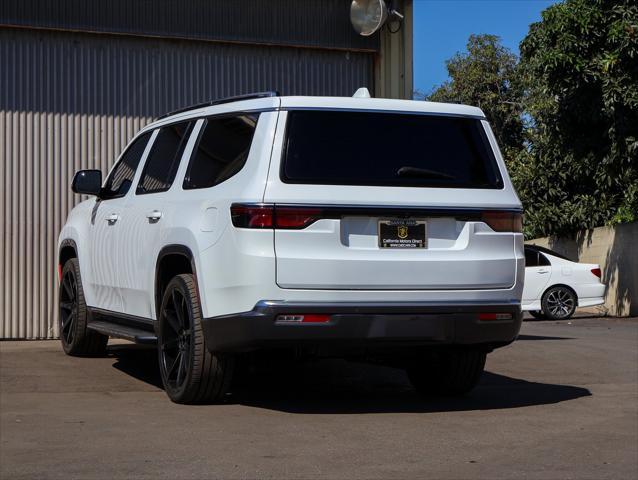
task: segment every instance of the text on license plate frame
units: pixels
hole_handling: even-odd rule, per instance
[[[378,220],[377,231],[379,248],[386,249],[428,249],[427,234],[427,221],[424,219],[383,218]],[[396,228],[396,232],[391,232],[392,227]]]

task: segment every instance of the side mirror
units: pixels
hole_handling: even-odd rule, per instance
[[[78,194],[99,195],[102,183],[102,172],[99,170],[92,170],[79,170],[74,176],[71,187],[73,192]]]

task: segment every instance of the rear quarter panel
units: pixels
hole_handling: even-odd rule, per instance
[[[278,117],[278,111],[261,112],[246,163],[240,172],[218,185],[208,188],[186,190],[181,187],[188,165],[187,161],[182,162],[176,176],[175,187],[166,199],[164,212],[166,221],[160,248],[166,245],[179,244],[187,246],[194,256],[203,314],[207,316],[231,299],[235,293],[265,281],[274,282],[273,231],[245,232],[237,231],[231,225],[230,206],[235,202],[257,203],[263,200],[272,148]]]

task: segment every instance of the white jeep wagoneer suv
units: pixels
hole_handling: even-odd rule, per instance
[[[60,334],[64,351],[72,355],[94,355],[104,351],[109,336],[145,343],[157,343],[161,374],[166,391],[173,401],[184,403],[220,400],[228,392],[237,355],[261,349],[288,348],[348,357],[382,355],[406,369],[416,389],[424,393],[457,394],[470,390],[479,379],[488,352],[513,341],[519,332],[524,260],[520,204],[489,125],[479,108],[452,104],[369,98],[281,97],[271,92],[211,102],[168,115],[142,129],[126,148],[103,183],[100,170],[80,170],[73,179],[73,192],[94,195],[73,208],[59,236]]]

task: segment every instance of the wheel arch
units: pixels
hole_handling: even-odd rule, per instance
[[[576,301],[576,305],[578,305],[578,295],[574,288],[566,284],[561,283],[557,283],[549,286],[544,290],[542,295],[541,296],[541,304],[542,306],[542,301],[549,290],[556,287],[563,287],[569,290],[574,294]]]
[[[199,294],[199,286],[197,280],[197,274],[195,260],[192,252],[190,248],[184,245],[178,244],[171,244],[163,247],[158,254],[156,262],[154,284],[154,295],[155,317],[158,318],[158,314],[162,299],[162,293],[165,287],[176,274],[189,273],[193,275],[198,294]]]
[[[58,260],[59,274],[61,271],[61,269],[68,260],[72,258],[78,258],[78,251],[76,243],[73,239],[68,238],[61,241],[59,246],[58,253]]]

